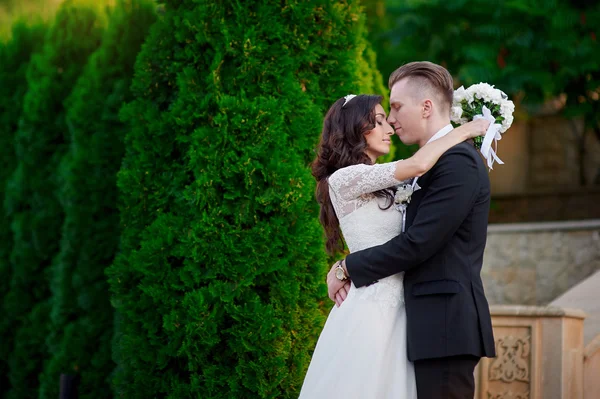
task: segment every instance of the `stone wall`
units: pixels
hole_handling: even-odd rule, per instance
[[[486,295],[490,304],[519,305],[546,305],[575,285],[600,269],[600,219],[577,222],[572,222],[490,225],[488,231],[488,239],[484,259],[482,274]]]
[[[584,328],[584,341],[587,346],[594,338],[598,337],[599,344],[598,348],[600,348],[600,270],[593,274],[551,302],[549,306],[568,308],[579,309],[585,312],[586,316]],[[597,397],[600,399],[600,395]]]

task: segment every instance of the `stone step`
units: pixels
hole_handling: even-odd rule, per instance
[[[580,309],[584,311],[586,315],[584,323],[584,345],[588,345],[596,336],[600,334],[600,270],[570,289],[550,303],[550,306],[554,306],[568,308]]]

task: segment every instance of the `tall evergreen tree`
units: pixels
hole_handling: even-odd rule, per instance
[[[0,183],[0,237],[0,291],[0,299],[2,315],[0,319],[0,398],[4,398],[4,394],[9,391],[8,368],[8,360],[14,341],[14,314],[4,298],[10,289],[10,285],[13,268],[10,258],[13,240],[10,228],[11,217],[3,208],[7,180],[14,171],[17,161],[14,146],[14,139],[22,109],[23,99],[27,89],[26,72],[32,54],[40,49],[45,31],[45,27],[41,24],[29,25],[23,21],[18,21],[12,26],[11,37],[7,42],[0,43],[0,119]]]
[[[324,281],[326,267],[316,204],[313,199],[314,183],[306,163],[313,158],[325,109],[335,100],[348,93],[367,90],[363,62],[364,22],[358,1],[339,2],[292,0],[276,4],[270,1],[226,2],[201,2],[187,0],[167,2],[164,16],[155,25],[138,58],[133,88],[136,99],[124,109],[123,117],[134,126],[126,138],[126,154],[117,180],[122,199],[122,251],[109,271],[113,302],[121,316],[115,351],[117,364],[116,388],[119,398],[167,397],[172,398],[296,398],[322,322],[316,303],[325,298]]]
[[[104,272],[113,260],[119,243],[119,217],[117,211],[117,196],[116,177],[123,155],[123,138],[128,127],[119,121],[118,114],[123,102],[131,100],[130,88],[135,59],[150,26],[155,20],[154,3],[149,0],[119,0],[111,10],[108,26],[103,36],[100,48],[94,53],[66,102],[66,120],[70,134],[70,144],[58,170],[61,187],[59,198],[65,214],[59,255],[51,270],[52,280],[51,325],[48,343],[52,358],[46,365],[39,397],[51,399],[59,396],[58,382],[61,372],[79,376],[78,397],[92,399],[111,398],[109,377],[115,366],[111,358],[111,346],[114,312],[109,300],[108,284]]]
[[[373,70],[377,71],[380,75],[383,74],[383,86],[378,90],[373,93],[384,95],[384,108],[388,108],[388,96],[387,79],[390,73],[401,65],[401,62],[407,62],[398,58],[394,51],[389,51],[390,45],[390,40],[386,34],[390,30],[391,19],[387,12],[385,0],[361,0],[365,12],[368,43],[365,53],[365,59],[369,64],[374,66]],[[393,145],[389,154],[380,158],[379,162],[387,162],[397,159],[404,159],[410,157],[418,149],[418,145],[407,146],[401,142],[397,136],[393,134],[392,139]],[[386,68],[384,69],[379,69],[375,66]]]
[[[14,324],[16,331],[13,350],[9,359],[9,376],[11,387],[8,398],[37,398],[38,377],[48,356],[45,341],[49,331],[50,292],[48,278],[49,268],[58,251],[60,233],[64,215],[57,198],[57,168],[66,148],[68,127],[65,123],[63,102],[70,92],[88,57],[99,45],[101,20],[95,7],[82,5],[81,1],[67,1],[61,6],[51,27],[45,37],[42,52],[33,56],[27,71],[28,90],[24,98],[22,114],[15,140],[18,163],[7,187],[5,205],[12,218],[13,246],[10,259],[14,264],[10,290],[6,297],[5,307],[12,309]]]

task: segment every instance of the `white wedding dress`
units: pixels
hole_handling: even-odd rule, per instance
[[[339,308],[334,305],[328,317],[317,344],[300,393],[300,399],[417,399],[413,364],[407,360],[406,319],[403,291],[403,273],[399,273],[366,287],[357,288],[352,284],[348,297]],[[386,210],[379,209],[386,206],[386,200],[373,196],[372,192],[402,183],[394,178],[395,162],[385,164],[367,165],[353,165],[337,171],[329,177],[329,192],[344,238],[351,252],[382,244],[401,233],[401,213],[392,206]]]

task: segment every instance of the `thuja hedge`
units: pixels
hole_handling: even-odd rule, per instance
[[[39,375],[49,355],[45,343],[49,331],[50,307],[49,268],[58,252],[60,235],[64,214],[57,198],[57,174],[59,162],[66,150],[68,128],[65,122],[63,101],[69,94],[89,56],[100,44],[100,18],[96,8],[67,0],[60,6],[52,25],[45,36],[42,51],[33,56],[27,70],[27,92],[24,98],[19,127],[15,139],[18,163],[7,187],[5,205],[12,218],[13,244],[11,259],[14,264],[10,289],[4,305],[13,310],[15,335],[13,349],[9,359],[9,376],[11,387],[8,398],[30,398],[37,397]]]
[[[325,299],[324,280],[326,267],[321,230],[317,220],[313,181],[306,163],[313,158],[324,111],[336,98],[359,90],[364,81],[362,51],[356,47],[365,41],[359,2],[293,1],[200,2],[187,0],[167,2],[161,20],[155,24],[138,58],[132,88],[136,98],[121,114],[133,127],[126,137],[126,154],[118,177],[122,230],[121,251],[108,273],[119,322],[115,343],[116,395],[128,398],[166,397],[175,398],[296,398],[323,320],[316,303]]]
[[[155,4],[149,0],[119,0],[111,10],[107,28],[102,37],[102,45],[91,56],[72,93],[66,101],[66,120],[70,134],[69,148],[62,159],[57,173],[60,180],[59,198],[65,214],[59,255],[51,267],[51,323],[48,341],[51,360],[46,364],[39,397],[53,399],[59,396],[59,380],[61,372],[79,376],[78,397],[84,399],[112,398],[109,377],[115,366],[111,357],[114,312],[110,302],[105,270],[113,261],[119,242],[119,217],[117,211],[117,196],[116,177],[123,155],[123,138],[129,127],[119,120],[118,114],[123,102],[131,100],[130,88],[135,58],[151,25],[155,20]]]
[[[12,248],[12,233],[10,229],[11,215],[5,211],[3,204],[5,195],[7,180],[14,171],[17,161],[14,146],[14,136],[18,127],[18,122],[21,115],[23,99],[27,89],[26,72],[32,54],[40,48],[45,31],[44,25],[40,24],[29,25],[23,21],[18,21],[12,27],[9,41],[0,43],[0,110],[0,166],[0,221],[0,310],[2,314],[0,318],[0,399],[9,390],[8,369],[8,360],[14,341],[14,333],[13,324],[15,320],[14,310],[8,306],[5,297],[9,291],[13,266],[10,260],[10,255]]]

